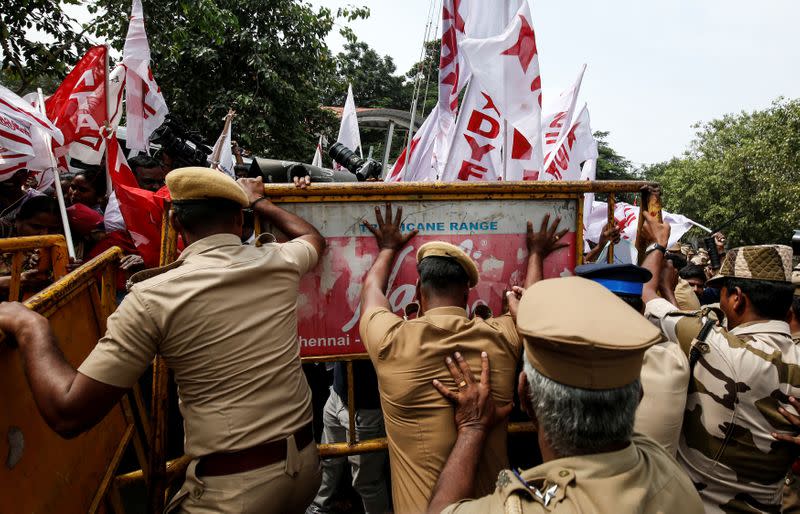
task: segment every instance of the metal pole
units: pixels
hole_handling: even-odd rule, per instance
[[[508,160],[507,155],[509,150],[508,133],[508,121],[504,118],[503,144],[502,157],[503,170],[502,168],[502,180],[505,181],[507,180],[507,168]]]
[[[69,257],[75,260],[76,256],[70,228],[66,212],[66,208],[56,160],[52,150],[51,141],[51,137],[49,133],[42,131],[49,158],[55,181],[54,185],[65,236]],[[43,94],[41,88],[37,88],[37,99],[39,111],[46,116]]]
[[[388,129],[384,155],[382,165],[383,172],[382,173],[382,178],[385,177],[388,172],[387,169],[389,156],[390,154],[395,124],[394,121],[390,120]]]
[[[109,83],[110,63],[110,59],[109,54],[110,48],[108,44],[105,44],[104,90],[104,92],[106,99],[106,124],[103,130],[114,130],[114,127],[111,127],[112,107],[111,103],[112,99],[110,93]],[[108,163],[106,166],[106,191],[109,196],[114,191],[111,176],[108,170]],[[108,150],[106,147],[106,157],[108,154]],[[108,144],[106,139],[106,146]]]
[[[404,164],[404,173],[408,168],[411,157],[411,148],[414,131],[414,125],[416,113],[417,105],[417,98],[415,95],[412,105],[411,116],[408,131],[408,140],[406,154],[406,158]]]
[[[616,202],[614,193],[608,193],[608,200],[607,204],[608,208],[607,217],[607,223],[612,224],[616,222],[614,216],[615,210],[615,206]],[[608,250],[607,261],[610,265],[614,263],[614,245],[609,241],[608,246]]]

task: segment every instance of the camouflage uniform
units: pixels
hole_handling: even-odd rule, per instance
[[[677,459],[686,470],[702,497],[707,513],[750,512],[780,512],[785,477],[798,452],[793,444],[773,440],[772,432],[795,433],[796,429],[777,411],[779,406],[794,410],[788,403],[788,395],[798,396],[800,392],[800,347],[794,345],[787,322],[773,320],[740,325],[729,331],[715,326],[703,343],[697,345],[700,353],[691,377]],[[791,269],[791,250],[787,247],[746,247],[730,251],[720,271],[720,276],[788,281],[788,273],[782,278],[763,272],[768,266]],[[687,355],[708,318],[708,310],[684,314],[664,299],[655,299],[647,303],[646,316],[659,327],[669,340],[677,342]],[[785,248],[788,252],[788,264],[786,252],[770,252],[768,248]]]

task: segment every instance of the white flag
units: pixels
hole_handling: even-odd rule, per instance
[[[496,36],[480,38],[468,33],[461,44],[461,48],[470,64],[473,78],[492,99],[509,126],[504,126],[506,153],[506,162],[503,177],[516,179],[536,177],[541,169],[543,154],[541,143],[541,79],[538,58],[538,53],[530,9],[527,1],[523,1],[503,32]]]
[[[229,111],[224,120],[224,127],[216,142],[209,160],[212,168],[217,169],[235,179],[234,167],[235,163],[232,151],[231,139],[232,121],[234,115],[233,111]]]
[[[594,140],[591,129],[588,109],[585,105],[571,126],[562,136],[544,164],[543,170],[538,179],[547,181],[554,180],[580,180],[582,171],[581,164],[586,160],[598,158],[597,142]]]
[[[438,177],[437,167],[434,158],[434,149],[437,133],[440,129],[439,123],[440,109],[435,108],[430,114],[412,139],[410,147],[410,160],[408,156],[408,145],[404,148],[391,170],[386,176],[385,181],[389,182],[404,181],[435,181]]]
[[[323,152],[323,147],[327,145],[327,141],[325,139],[324,135],[320,135],[319,140],[316,146],[315,152],[311,165],[322,168],[323,166],[323,162],[322,158]]]
[[[361,143],[356,108],[352,88],[349,84],[347,96],[342,114],[340,129],[338,134],[337,141],[352,151],[363,155],[361,151]],[[334,163],[335,169],[343,169],[338,163]]]
[[[545,159],[555,150],[558,142],[564,134],[571,126],[582,81],[586,68],[586,63],[582,67],[576,80],[572,85],[561,93],[551,113],[544,116],[542,125],[543,135],[543,148]]]
[[[160,89],[154,79],[150,65],[150,51],[146,34],[141,0],[133,0],[130,21],[123,51],[123,63],[126,67],[126,120],[127,124],[126,141],[127,148],[140,151],[147,151],[150,135],[164,122],[168,109]]]

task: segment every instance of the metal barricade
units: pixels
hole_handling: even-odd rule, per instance
[[[24,261],[27,255],[33,252],[38,252],[37,269],[43,271],[52,270],[54,282],[67,274],[67,267],[69,263],[66,242],[63,235],[48,235],[41,236],[19,237],[0,239],[0,254],[11,254],[12,258],[9,291],[8,297],[9,301],[19,301],[22,294],[22,281]]]
[[[7,345],[0,344],[0,387],[6,399],[6,408],[0,411],[0,432],[17,437],[16,457],[0,470],[0,483],[15,493],[0,496],[0,511],[5,512],[105,512],[107,504],[117,513],[124,513],[113,479],[125,451],[132,442],[137,459],[142,465],[146,464],[148,451],[145,438],[148,420],[144,417],[138,388],[132,388],[99,424],[86,433],[68,442],[63,440],[50,429],[36,411],[35,403],[14,350]],[[47,318],[67,360],[75,367],[82,362],[105,331],[107,318],[116,308],[115,276],[122,253],[119,248],[112,248],[66,275],[66,246],[62,236],[47,236],[40,238],[19,238],[0,241],[0,252],[24,252],[39,248],[49,252],[55,276],[61,278],[23,303],[25,306]]]

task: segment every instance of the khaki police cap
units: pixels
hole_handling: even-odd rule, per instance
[[[792,276],[792,248],[785,245],[755,245],[739,247],[726,252],[725,257],[717,274],[707,282],[707,286],[714,287],[719,287],[725,278],[737,278],[778,282],[791,282]]]
[[[444,242],[437,241],[424,244],[418,249],[417,256],[417,264],[427,257],[444,257],[453,259],[463,268],[467,275],[469,280],[469,287],[471,288],[476,286],[479,280],[479,274],[477,266],[473,260],[462,250],[457,246]]]
[[[220,171],[209,168],[199,167],[186,167],[173,170],[166,177],[166,183],[172,200],[176,202],[192,200],[224,199],[232,201],[244,207],[249,207],[249,202],[246,193],[231,177]]]
[[[661,332],[630,306],[600,284],[580,277],[567,277],[540,281],[526,290],[519,304],[517,320],[518,331],[523,338],[526,355],[531,365],[545,376],[559,383],[579,388],[597,390],[618,388],[630,384],[640,376],[644,352],[652,345],[662,340]]]

